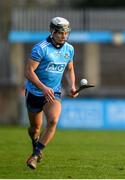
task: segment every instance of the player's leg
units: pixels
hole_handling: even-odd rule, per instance
[[[40,132],[42,124],[42,112],[28,112],[28,115],[30,123],[30,127],[28,129],[28,133],[32,141],[33,149],[34,150],[36,144],[39,138],[40,134]]]
[[[42,110],[43,106],[45,103],[45,97],[41,96],[43,97],[36,96],[28,92],[26,96],[26,102],[27,108],[30,124],[30,126],[28,130],[29,135],[32,140],[33,149],[33,153],[31,154],[34,154],[34,150],[35,148],[40,135],[40,132],[42,124]],[[32,155],[28,158],[27,163],[27,165],[30,165],[30,160],[32,156]],[[41,158],[41,154],[38,155],[40,156],[36,159],[39,160]],[[34,163],[34,167],[36,166]]]
[[[33,154],[37,143],[40,135],[40,132],[42,124],[42,112],[32,113],[34,112],[28,112],[29,119],[30,123],[30,127],[28,129],[28,133],[32,141],[33,152],[32,153],[28,159],[27,160],[27,165],[31,167],[32,168],[35,168],[36,166],[36,162],[32,162],[32,167],[30,165],[30,160]],[[39,163],[42,158],[42,153],[40,153],[37,159],[37,160]]]
[[[45,104],[43,108],[43,110],[45,114],[47,119],[47,123],[46,127],[44,131],[40,136],[39,140],[37,144],[37,146],[34,152],[35,153],[33,154],[38,156],[45,146],[50,142],[53,137],[55,133],[56,127],[61,111],[61,104],[59,100],[54,100],[54,102],[50,103],[50,102]]]
[[[45,130],[40,136],[39,140],[37,144],[33,155],[30,159],[29,162],[29,166],[34,169],[36,168],[37,160],[39,156],[39,155],[45,146],[50,142],[53,137],[55,133],[56,127],[61,111],[61,104],[59,100],[56,100],[52,103],[46,103],[43,108],[43,110],[46,116],[47,120],[47,124]]]
[[[40,134],[40,131],[42,123],[42,104],[44,101],[45,100],[41,97],[36,96],[31,93],[27,91],[26,92],[26,101],[27,109],[30,125],[30,127],[28,129],[28,133],[31,139],[32,139],[33,146],[34,148],[35,143],[38,139]]]
[[[61,111],[61,105],[60,101],[56,100],[52,103],[48,103],[44,106],[43,110],[46,116],[47,120],[47,124],[44,132],[42,133],[44,134],[41,134],[39,141],[40,142],[46,146],[50,141],[53,137],[55,133],[56,127]]]

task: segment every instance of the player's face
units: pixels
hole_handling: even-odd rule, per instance
[[[58,32],[54,32],[53,37],[56,43],[62,44],[65,43],[66,39],[67,40],[69,33],[70,32],[60,31],[56,31]]]

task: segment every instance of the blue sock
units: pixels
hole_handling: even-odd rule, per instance
[[[34,139],[32,139],[32,143],[33,149],[35,148],[38,141],[38,138]]]
[[[34,149],[33,155],[39,156],[38,155],[40,154],[41,150],[43,150],[45,147],[45,145],[39,142],[37,142],[36,147]]]

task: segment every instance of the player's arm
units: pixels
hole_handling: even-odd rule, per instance
[[[70,90],[70,95],[71,97],[75,97],[78,96],[78,93],[74,95],[74,93],[76,90],[75,81],[75,77],[74,68],[73,61],[72,61],[68,64],[67,68],[68,72],[67,70],[68,74],[68,79]]]
[[[54,93],[52,89],[44,85],[39,79],[35,72],[35,71],[37,68],[39,64],[39,62],[31,59],[29,59],[26,63],[26,67],[25,72],[26,78],[30,81],[41,90],[43,91],[44,95],[45,95],[47,100],[49,101],[53,101],[54,97]]]

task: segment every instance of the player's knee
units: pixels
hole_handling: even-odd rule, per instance
[[[52,118],[48,121],[48,125],[51,126],[56,126],[58,121],[58,118],[55,117],[54,119],[54,117]]]

